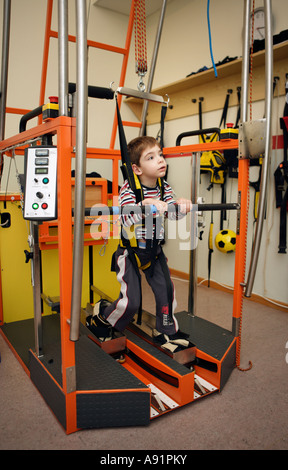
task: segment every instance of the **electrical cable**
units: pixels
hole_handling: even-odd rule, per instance
[[[215,76],[216,77],[218,77],[217,71],[214,60],[212,48],[211,30],[210,25],[210,17],[209,12],[210,4],[210,0],[207,0],[207,21],[208,25],[209,41],[210,54],[214,70]]]

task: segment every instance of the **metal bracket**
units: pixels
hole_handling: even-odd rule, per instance
[[[262,119],[260,120],[250,121],[244,122],[239,124],[239,158],[258,158],[260,155],[263,156],[265,149],[266,125],[266,119]]]
[[[76,368],[77,367],[74,366],[66,368],[66,385],[67,393],[71,393],[75,391],[76,391]]]
[[[123,87],[118,87],[117,91],[115,92],[121,95],[125,95],[127,97],[131,97],[143,99],[145,100],[157,102],[165,104],[168,106],[169,102],[169,98],[166,94],[167,98],[166,102],[163,97],[159,95],[155,95],[155,94],[143,91],[135,90],[129,88]]]

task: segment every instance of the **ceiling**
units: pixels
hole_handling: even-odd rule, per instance
[[[93,5],[108,9],[122,14],[129,15],[131,7],[131,0],[94,0]],[[160,9],[163,3],[163,0],[146,0],[145,6],[146,12],[146,16],[148,16]]]

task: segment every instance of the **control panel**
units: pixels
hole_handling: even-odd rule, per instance
[[[25,178],[24,201],[24,219],[37,221],[52,220],[57,219],[57,147],[51,146],[37,146],[25,148]]]

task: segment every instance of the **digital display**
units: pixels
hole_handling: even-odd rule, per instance
[[[35,149],[35,155],[38,156],[48,156],[49,154],[49,149],[45,148],[43,149]]]
[[[48,174],[48,168],[46,167],[37,167],[39,168],[35,168],[35,174]]]
[[[36,157],[35,160],[35,165],[48,165],[49,163],[49,159],[45,157]]]

